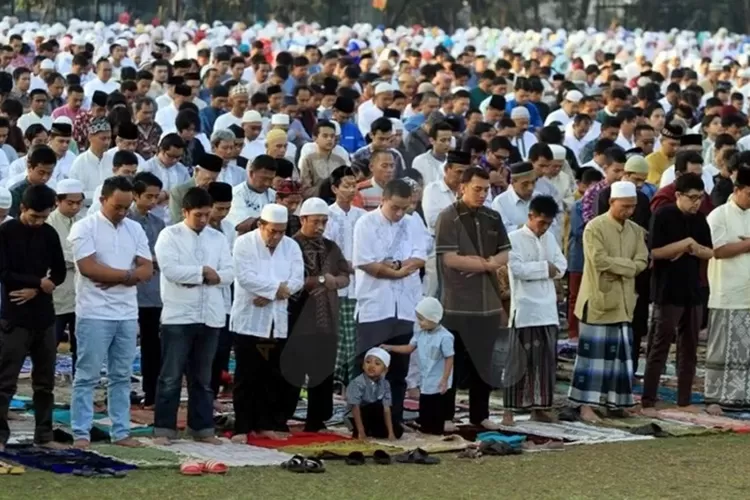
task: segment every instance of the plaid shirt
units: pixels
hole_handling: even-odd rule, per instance
[[[82,151],[88,148],[88,127],[93,117],[92,112],[88,111],[87,112],[79,113],[73,123],[73,139],[78,145],[79,151]]]
[[[154,155],[157,150],[160,139],[163,132],[161,127],[157,123],[153,123],[148,126],[142,124],[138,124],[138,138],[136,150],[143,158],[147,160],[154,156]]]

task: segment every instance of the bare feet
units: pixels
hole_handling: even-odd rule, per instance
[[[71,446],[67,444],[57,442],[53,441],[50,441],[39,445],[40,447],[53,450],[65,450],[70,448]]]
[[[492,421],[488,418],[487,418],[480,423],[480,427],[481,427],[487,430],[492,431],[500,430],[502,425]]]
[[[597,423],[601,422],[601,418],[597,415],[591,407],[587,405],[580,406],[580,416],[582,421],[593,423]]]
[[[696,414],[701,413],[704,411],[702,409],[696,406],[691,404],[692,405],[683,406],[679,406],[678,408],[679,410],[687,413],[691,413]]]
[[[277,440],[282,440],[287,438],[289,434],[280,432],[272,431],[262,431],[258,432],[258,436],[262,438]]]
[[[131,437],[129,437],[113,442],[113,444],[124,447],[131,448],[140,448],[145,446],[144,444],[137,440]]]
[[[501,425],[506,426],[512,426],[515,424],[514,420],[514,416],[512,411],[507,410],[503,412],[503,417],[501,421]]]
[[[541,410],[533,410],[530,419],[533,421],[549,423],[556,423],[558,420],[556,414],[553,412],[549,412]]]
[[[420,396],[420,392],[419,388],[412,388],[407,390],[406,394],[409,399],[411,399],[418,400]]]
[[[459,431],[458,426],[452,421],[449,420],[444,422],[444,432],[447,433],[454,433]]]
[[[654,407],[648,407],[646,408],[642,408],[641,413],[643,416],[651,418],[657,418],[658,416],[658,410]]]
[[[633,408],[624,408],[622,412],[623,418],[630,418],[638,416],[641,414],[641,410],[638,406]]]
[[[224,444],[224,442],[215,436],[207,436],[205,437],[196,437],[195,436],[194,441],[202,443],[210,444],[215,445],[220,445]]]
[[[237,434],[231,437],[231,442],[237,444],[247,444],[248,435],[246,434]]]
[[[170,438],[163,436],[159,437],[157,437],[153,439],[153,443],[159,446],[169,446],[173,444],[172,440]]]
[[[142,408],[143,410],[148,411],[154,411],[155,409],[155,405],[144,405]]]
[[[90,441],[85,439],[76,439],[73,444],[73,448],[77,449],[84,450],[88,449],[90,446]]]
[[[721,416],[723,415],[723,411],[719,405],[715,404],[711,404],[706,408],[706,412],[711,415],[716,416]]]

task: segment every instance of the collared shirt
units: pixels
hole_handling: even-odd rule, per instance
[[[238,237],[234,249],[235,292],[230,321],[230,331],[243,335],[250,335],[263,338],[288,338],[288,300],[275,298],[281,283],[285,283],[292,294],[298,292],[304,286],[304,262],[299,245],[289,237],[283,237],[272,253],[262,239],[259,229]],[[256,306],[252,301],[257,297],[262,297],[272,301],[262,307]]]
[[[73,225],[68,238],[76,264],[82,259],[93,256],[99,263],[118,270],[134,270],[135,262],[138,257],[151,261],[152,256],[147,237],[140,224],[125,217],[116,227],[100,212],[93,215],[85,217]],[[108,320],[133,320],[138,318],[137,288],[123,285],[117,285],[105,290],[100,288],[87,277],[82,275],[79,268],[76,278],[76,317],[81,318]]]
[[[715,167],[711,165],[703,165],[701,178],[704,184],[704,189],[707,194],[710,195],[714,187],[714,177],[721,172]],[[659,184],[659,188],[662,188],[672,183],[676,177],[674,164],[666,169],[663,173]]]
[[[48,115],[44,115],[40,116],[30,110],[29,112],[23,115],[18,119],[17,124],[21,131],[25,133],[26,129],[33,124],[42,124],[46,130],[50,130],[52,123],[52,117]]]
[[[324,180],[328,179],[334,170],[343,165],[345,165],[347,160],[333,153],[325,154],[319,151],[317,151],[300,160],[299,165],[300,177],[303,190],[305,197],[319,196],[319,189]]]
[[[114,92],[119,90],[119,84],[113,79],[111,79],[106,82],[104,82],[97,77],[86,83],[83,88],[85,96],[89,101],[92,98],[95,91],[101,91],[110,94]]]
[[[522,200],[515,192],[513,185],[510,185],[507,190],[496,197],[492,204],[491,208],[500,214],[506,233],[514,231],[525,225],[528,220],[529,208],[530,203],[533,198],[541,194],[535,189],[529,200]]]
[[[212,328],[223,328],[226,323],[226,310],[224,289],[228,290],[234,280],[233,263],[227,239],[222,233],[210,227],[206,227],[199,233],[188,227],[183,222],[168,227],[161,232],[155,246],[155,252],[161,273],[160,279],[161,297],[163,304],[161,323],[169,325],[202,324]],[[216,286],[204,283],[203,266],[208,266],[218,274],[220,281]]]
[[[189,181],[191,177],[186,167],[179,162],[170,167],[166,167],[156,155],[139,167],[139,171],[152,173],[160,179],[163,184],[162,191],[168,192],[172,189]],[[156,206],[151,212],[163,219],[167,225],[171,223],[171,215],[168,209],[168,201],[165,201],[161,204]]]
[[[562,278],[566,272],[567,262],[554,236],[548,231],[538,237],[526,225],[508,235],[512,248],[509,255],[508,272],[511,291],[511,301],[509,317],[510,324],[517,328],[540,326],[559,325],[557,306],[557,298],[554,280]],[[558,269],[557,275],[549,278],[549,263]]]
[[[171,103],[165,106],[160,107],[155,116],[154,120],[163,130],[167,129],[171,129],[176,127],[176,120],[178,113],[177,108]]]
[[[423,178],[423,185],[427,186],[429,184],[435,181],[442,180],[444,176],[445,158],[441,159],[435,156],[432,151],[428,151],[415,157],[412,163],[412,168],[420,172]]]
[[[351,381],[347,387],[346,393],[347,403],[350,409],[353,406],[363,406],[374,403],[380,402],[384,408],[389,408],[392,404],[392,397],[390,385],[388,381],[384,376],[377,380],[370,379],[366,374],[362,373]]]
[[[414,333],[408,345],[416,347],[416,355],[419,367],[420,379],[420,394],[431,395],[440,393],[439,387],[445,368],[446,359],[455,355],[454,346],[454,336],[441,324],[431,331],[422,330],[415,322]],[[447,387],[451,388],[453,379],[452,370],[447,380]]]
[[[367,213],[364,209],[352,205],[347,212],[336,203],[329,206],[329,217],[324,234],[325,237],[335,242],[341,250],[346,260],[351,264],[353,257],[354,233],[355,224],[361,217]],[[355,296],[355,276],[352,272],[350,275],[350,283],[348,287],[338,290],[339,297],[348,297],[353,299]]]
[[[563,108],[559,108],[548,115],[544,123],[545,126],[549,126],[551,124],[556,121],[560,123],[564,128],[569,123],[573,121],[573,117],[567,114]]]
[[[391,148],[389,150],[393,155],[395,166],[394,178],[399,178],[403,176],[406,169],[406,166],[402,155],[398,150]],[[361,161],[369,164],[373,151],[369,145],[361,148],[352,155],[352,161],[354,162]]]
[[[75,217],[71,218],[62,215],[57,208],[51,213],[46,222],[55,229],[59,237],[65,261],[67,271],[65,281],[54,290],[53,295],[54,306],[56,315],[70,314],[75,312],[75,282],[76,270],[71,245],[67,238],[74,223],[82,219],[83,215],[79,212]]]
[[[97,157],[90,149],[78,156],[74,162],[68,175],[69,178],[76,179],[82,182],[84,187],[85,202],[90,203],[97,186],[101,185],[105,180],[113,175],[112,169],[103,164],[103,158]]]
[[[138,123],[138,138],[136,150],[144,159],[150,159],[158,150],[158,145],[163,132],[161,126],[155,123],[148,125]]]
[[[750,253],[746,252],[731,258],[721,259],[712,258],[708,264],[708,274],[710,289],[710,293],[708,305],[710,309],[720,309],[745,310],[750,309]],[[711,232],[711,237],[715,250],[728,244],[739,242],[750,234],[750,210],[743,210],[737,205],[731,195],[727,202],[714,210],[708,215],[707,219]]]
[[[247,171],[236,164],[234,160],[222,167],[217,178],[217,182],[223,182],[235,187],[244,183],[246,183],[247,177]]]
[[[415,321],[415,308],[421,297],[421,285],[419,273],[415,272],[403,278],[393,280],[378,278],[367,273],[361,267],[370,264],[383,262],[387,260],[402,261],[413,258],[427,261],[424,233],[418,233],[410,218],[419,215],[405,215],[400,221],[393,223],[384,216],[381,210],[377,208],[361,217],[355,226],[352,261],[356,269],[355,274],[356,284],[355,293],[357,301],[355,316],[362,323],[373,322],[391,318],[396,318],[408,321]]]
[[[201,122],[201,130],[205,133],[210,136],[213,132],[216,120],[221,116],[227,112],[223,109],[215,108],[212,106],[206,106],[204,109],[200,110],[199,114]]]
[[[62,158],[59,158],[50,178],[54,184],[68,177],[73,163],[77,157],[74,153],[67,151]],[[7,171],[9,179],[17,178],[20,180],[26,176],[27,165],[26,163],[27,157],[25,155],[13,161],[9,166]],[[6,187],[11,186],[13,182],[11,179],[4,183]]]
[[[267,204],[273,203],[276,197],[276,192],[270,188],[262,193],[254,190],[246,182],[236,185],[233,189],[233,195],[231,207],[226,219],[236,227],[240,224],[250,218],[258,218],[264,206]]]
[[[159,278],[159,261],[154,261],[154,273],[151,279],[137,284],[138,307],[162,307],[162,302],[160,294]],[[147,237],[151,254],[155,256],[155,246],[159,235],[165,227],[164,221],[156,215],[148,213],[143,217],[133,206],[129,211],[127,217],[139,223],[143,229]]]

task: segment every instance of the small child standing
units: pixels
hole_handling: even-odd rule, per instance
[[[353,430],[352,437],[362,439],[369,437],[393,440],[400,438],[403,432],[401,424],[394,427],[391,411],[392,399],[390,385],[385,376],[390,363],[390,355],[381,348],[372,348],[366,353],[363,365],[363,373],[352,380],[346,390],[346,395],[351,414],[350,420]]]
[[[416,350],[421,376],[419,406],[419,421],[421,432],[440,435],[446,432],[456,432],[456,426],[447,417],[451,413],[453,401],[452,393],[454,354],[454,339],[452,334],[440,324],[443,314],[443,308],[440,302],[431,296],[421,300],[416,307],[418,325],[409,344],[402,346],[385,345],[380,347],[388,351],[403,354],[410,354]]]

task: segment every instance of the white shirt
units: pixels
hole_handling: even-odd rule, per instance
[[[361,217],[355,226],[353,252],[353,266],[355,266],[355,294],[357,301],[355,316],[360,323],[373,322],[391,318],[396,318],[408,321],[416,321],[415,308],[422,295],[422,287],[418,272],[397,280],[379,279],[363,271],[359,266],[391,260],[404,260],[415,258],[426,261],[426,255],[423,235],[415,231],[410,215],[405,215],[398,223],[393,223],[386,218],[378,208]]]
[[[347,213],[336,203],[329,206],[329,216],[323,237],[335,242],[348,262],[352,263],[354,238],[354,229],[356,222],[368,212],[363,209],[352,205]],[[355,298],[355,278],[352,274],[350,277],[350,282],[349,287],[337,290],[339,297]]]
[[[569,137],[574,139],[582,144],[581,148],[590,142],[598,139],[600,135],[601,131],[601,125],[597,120],[593,120],[590,128],[587,134],[579,141],[575,138],[573,130],[574,121],[572,120],[565,126],[565,133],[566,141],[568,137]],[[568,146],[567,142],[566,142],[565,146]],[[571,149],[575,149],[571,147]]]
[[[560,123],[564,128],[569,123],[573,121],[573,117],[569,116],[563,108],[559,108],[548,115],[544,123],[545,126],[548,126],[552,123],[556,121]]]
[[[157,110],[160,110],[169,106],[173,103],[173,99],[166,93],[154,99],[157,106]]]
[[[703,180],[705,192],[710,195],[714,186],[714,176],[720,174],[719,170],[711,165],[703,165],[701,179]],[[660,189],[670,184],[675,181],[675,168],[673,164],[663,172],[660,182],[659,187]]]
[[[374,104],[371,99],[360,105],[357,112],[357,125],[363,137],[366,137],[370,132],[372,123],[377,119],[383,116],[383,111]]]
[[[233,160],[221,169],[217,178],[217,182],[223,182],[229,184],[234,187],[241,184],[247,180],[247,171],[235,163],[237,162]]]
[[[233,225],[225,218],[220,222],[220,231],[226,239],[229,245],[230,255],[233,253],[234,246],[237,237],[237,233]],[[226,314],[227,316],[231,313],[232,303],[232,290],[230,286],[222,289],[224,300]]]
[[[442,178],[427,184],[424,190],[422,202],[422,206],[429,233],[434,236],[435,232],[435,227],[439,214],[446,208],[455,202],[457,198],[455,194],[447,185]]]
[[[222,233],[208,226],[198,233],[189,227],[183,222],[162,229],[156,242],[154,251],[160,270],[160,291],[163,304],[161,323],[167,325],[203,324],[212,328],[223,328],[226,324],[226,307],[224,299],[224,289],[228,290],[234,279],[233,266],[228,241]],[[219,274],[220,282],[217,286],[203,283],[203,266],[208,266]],[[184,285],[196,285],[191,288]]]
[[[300,151],[300,156],[298,164],[301,164],[303,159],[307,156],[313,153],[317,152],[317,145],[313,142],[308,142],[303,145]],[[333,154],[338,156],[345,160],[345,164],[349,167],[351,163],[350,160],[350,155],[344,148],[337,144],[334,148],[332,152]]]
[[[420,172],[423,178],[423,185],[427,185],[435,181],[442,180],[444,177],[444,167],[446,163],[445,160],[440,160],[433,155],[431,150],[426,152],[415,157],[412,163],[412,168]]]
[[[48,87],[44,80],[37,75],[32,74],[30,79],[30,83],[29,92],[37,89],[41,89],[48,92]]]
[[[101,167],[104,169],[108,169],[110,173],[110,176],[114,176],[114,155],[121,150],[117,147],[113,147],[105,152],[102,158],[102,162]],[[146,165],[146,160],[138,153],[134,153],[137,159],[138,163],[138,170],[142,169]]]
[[[516,230],[528,222],[529,207],[531,199],[540,194],[535,190],[529,200],[523,200],[516,194],[512,184],[506,190],[495,198],[492,203],[492,208],[499,213],[508,234]]]
[[[158,158],[158,156],[154,156],[137,169],[141,172],[150,172],[159,178],[163,184],[162,191],[169,193],[173,188],[186,183],[190,180],[190,175],[186,167],[179,162],[170,167],[166,167]],[[171,222],[171,215],[168,209],[168,200],[152,209],[151,213],[163,219],[168,226]]]
[[[156,114],[154,119],[156,123],[160,125],[163,129],[172,128],[176,128],[176,119],[178,114],[178,110],[173,104],[169,104],[168,106],[160,107]]]
[[[47,131],[51,130],[52,122],[52,117],[48,115],[40,116],[31,111],[22,115],[17,121],[17,125],[20,129],[22,133],[25,133],[28,127],[34,124],[42,124]]]
[[[95,91],[104,91],[107,95],[119,90],[119,84],[115,80],[111,79],[107,82],[103,82],[97,77],[84,84],[84,94],[86,98],[90,100],[92,98]]]
[[[235,228],[240,224],[250,218],[258,218],[263,207],[267,204],[274,203],[276,196],[276,192],[269,188],[266,192],[260,193],[250,188],[246,181],[233,187],[233,196],[230,210],[226,218]]]
[[[518,150],[520,154],[524,161],[528,159],[529,151],[533,145],[537,143],[538,141],[535,135],[530,132],[526,131],[519,137],[515,137],[511,138],[511,142]]]
[[[116,227],[100,212],[86,217],[73,224],[68,238],[76,264],[77,271],[75,287],[77,299],[76,304],[76,317],[81,318],[115,321],[124,320],[137,320],[138,316],[137,290],[135,286],[116,285],[105,290],[98,288],[95,283],[81,273],[77,263],[84,258],[94,255],[97,262],[118,270],[135,270],[135,259],[139,257],[151,261],[152,256],[147,237],[139,222],[125,218]]]
[[[248,141],[246,138],[242,151],[239,155],[247,159],[249,163],[252,163],[256,157],[266,153],[266,148],[265,139],[258,138],[252,141]]]
[[[509,324],[517,328],[540,326],[559,326],[557,303],[554,279],[561,279],[567,270],[567,262],[554,236],[547,231],[539,239],[525,224],[523,227],[508,234],[511,245],[508,268],[511,296]],[[549,277],[548,262],[552,264],[559,270],[553,280]]]
[[[605,170],[592,159],[592,160],[584,164],[580,167],[585,168],[590,167],[595,169],[601,173],[602,175],[606,175]]]
[[[710,294],[708,304],[709,309],[750,309],[750,253],[743,253],[732,258],[724,259],[711,258],[708,265],[708,277],[710,288]],[[743,210],[739,208],[731,196],[726,203],[716,208],[706,218],[710,228],[714,250],[727,244],[740,242],[742,238],[750,235],[750,210]]]
[[[587,143],[585,139],[579,140],[572,134],[566,134],[564,140],[563,145],[571,150],[574,154],[579,163],[582,162],[580,156],[581,152]]]
[[[70,151],[66,151],[66,153],[63,157],[59,159],[52,174],[51,179],[55,184],[61,180],[66,179],[77,156]],[[8,179],[16,179],[21,180],[25,177],[27,168],[26,155],[24,155],[11,163],[8,169]],[[7,183],[5,187],[11,187]],[[4,185],[1,181],[0,185]]]
[[[299,244],[285,235],[271,254],[260,234],[259,229],[238,237],[234,247],[235,295],[230,318],[230,331],[243,335],[249,335],[265,338],[288,338],[288,300],[276,300],[276,294],[281,283],[285,282],[292,295],[303,288],[304,282],[304,262]],[[259,307],[253,304],[255,297],[263,297],[272,301],[264,307]]]
[[[635,147],[634,143],[622,135],[622,132],[620,132],[617,139],[616,139],[615,143],[625,151],[627,151],[634,148]]]
[[[231,112],[227,112],[218,117],[215,121],[213,131],[224,130],[228,130],[231,125],[235,125],[242,126],[242,118],[234,116]]]
[[[84,186],[84,191],[85,201],[87,205],[91,202],[96,187],[101,185],[107,178],[113,176],[113,172],[111,168],[107,168],[103,161],[104,154],[100,160],[90,149],[81,154],[75,159],[68,175],[69,178],[78,180],[82,182]]]
[[[546,178],[557,190],[563,203],[562,210],[569,212],[572,208],[575,202],[574,196],[575,188],[575,181],[571,175],[564,171],[560,171],[557,176],[550,178]]]

